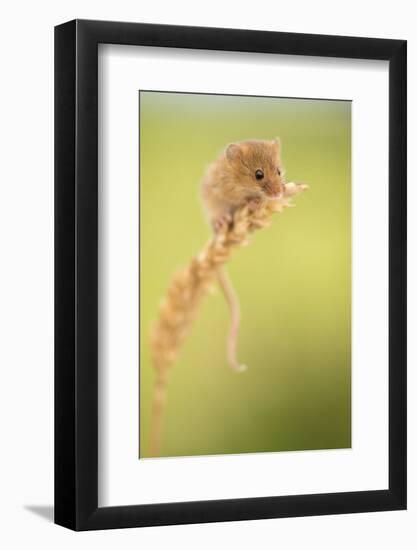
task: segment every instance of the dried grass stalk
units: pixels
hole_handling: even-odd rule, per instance
[[[163,410],[165,406],[169,368],[175,361],[197,313],[201,300],[218,277],[219,269],[226,263],[234,249],[247,244],[250,233],[270,225],[273,214],[291,206],[291,197],[305,190],[309,186],[290,182],[285,185],[285,192],[282,199],[262,202],[255,210],[249,205],[245,205],[236,211],[231,224],[215,234],[198,255],[193,258],[189,265],[174,275],[159,311],[159,316],[152,329],[151,336],[151,356],[156,375],[154,388],[151,418],[150,445],[150,456],[159,456]]]

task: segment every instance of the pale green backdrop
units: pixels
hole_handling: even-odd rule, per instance
[[[140,92],[140,327],[140,457],[148,456],[149,423],[154,375],[149,354],[149,328],[173,273],[191,259],[207,241],[209,234],[199,195],[200,182],[207,166],[228,143],[252,138],[265,139],[281,137],[287,180],[309,182],[310,190],[294,200],[296,207],[276,216],[272,226],[255,234],[250,245],[235,252],[228,269],[241,301],[242,319],[239,346],[239,359],[250,367],[241,375],[231,371],[226,362],[225,350],[229,316],[221,291],[205,299],[196,322],[171,372],[164,420],[161,455],[169,456],[343,448],[351,446],[351,102],[314,100]]]

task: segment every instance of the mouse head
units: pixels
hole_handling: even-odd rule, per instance
[[[256,194],[260,194],[270,198],[278,198],[284,191],[283,171],[280,156],[280,142],[277,138],[269,141],[253,140],[230,144],[227,148],[225,154],[234,178],[243,187]]]

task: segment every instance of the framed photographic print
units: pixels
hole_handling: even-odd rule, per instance
[[[83,530],[392,510],[406,508],[406,41],[395,40],[77,20],[55,28],[55,523],[76,530]]]

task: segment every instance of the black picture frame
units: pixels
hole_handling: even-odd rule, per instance
[[[55,27],[55,523],[76,530],[87,530],[177,524],[394,510],[406,509],[406,41],[214,28],[206,28],[97,21],[74,20]],[[313,494],[191,502],[103,507],[98,507],[98,288],[98,45],[103,43],[211,50],[382,60],[389,61],[389,489],[328,494]]]

